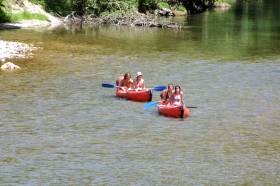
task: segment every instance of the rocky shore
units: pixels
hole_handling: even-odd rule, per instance
[[[180,29],[182,25],[179,24],[165,19],[160,16],[156,14],[146,14],[140,13],[137,11],[131,11],[123,13],[119,12],[112,13],[108,15],[98,17],[93,15],[81,16],[79,16],[74,12],[69,15],[65,17],[64,22],[66,24],[78,24],[82,23],[88,25],[120,25],[125,26],[150,27],[169,28],[176,29]],[[167,15],[165,16],[169,16],[171,15]]]
[[[18,42],[12,42],[8,41],[0,40],[0,60],[3,61],[10,59],[22,59],[32,57],[32,51],[37,50],[38,48],[32,45],[27,44]]]

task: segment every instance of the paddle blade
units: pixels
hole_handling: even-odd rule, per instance
[[[191,106],[187,106],[187,108],[199,108],[197,107]]]
[[[148,109],[152,107],[154,107],[159,103],[157,102],[148,102],[150,103],[145,103],[144,106],[144,110]]]
[[[164,86],[155,86],[153,89],[153,90],[158,91],[162,91],[166,89],[168,87]]]
[[[102,83],[102,87],[109,88],[115,88],[115,85],[107,83]]]

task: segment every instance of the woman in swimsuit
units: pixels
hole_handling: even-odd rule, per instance
[[[161,101],[164,103],[168,103],[171,97],[174,92],[174,85],[172,84],[168,84],[168,89],[161,92],[160,97],[161,97]]]
[[[176,85],[175,88],[174,94],[172,94],[170,105],[171,104],[175,106],[180,106],[184,105],[184,102],[183,93],[180,86],[178,85]]]
[[[133,88],[137,90],[145,89],[145,85],[142,73],[141,72],[137,72],[137,75],[135,81],[134,79],[134,83]]]

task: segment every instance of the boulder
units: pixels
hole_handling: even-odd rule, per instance
[[[74,11],[68,15],[64,18],[64,23],[71,24],[75,24],[83,22],[83,17],[77,14],[78,13]]]
[[[20,67],[10,62],[8,62],[6,63],[1,66],[1,70],[6,71],[14,70],[21,69]]]
[[[223,2],[219,3],[220,2],[215,2],[214,7],[215,9],[222,10],[227,10],[231,8],[231,5],[227,3]]]
[[[174,14],[171,10],[166,8],[163,8],[159,10],[158,13],[159,15],[164,16],[174,16]]]

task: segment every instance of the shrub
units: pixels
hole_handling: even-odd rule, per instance
[[[71,0],[30,0],[31,2],[35,4],[39,4],[43,6],[46,10],[47,11],[52,13],[56,15],[60,15],[63,16],[69,14],[71,11]]]
[[[139,12],[140,12],[144,13],[150,10],[153,10],[157,8],[157,1],[155,0],[138,0],[138,8]]]
[[[4,0],[0,0],[0,23],[7,22],[11,21],[10,20],[9,16],[7,15],[4,9],[4,3],[3,5]]]

